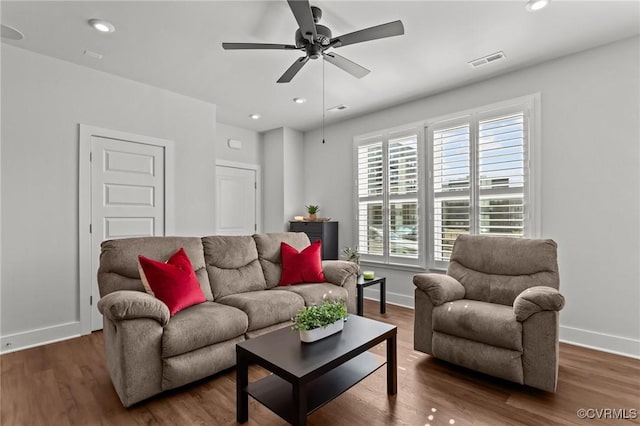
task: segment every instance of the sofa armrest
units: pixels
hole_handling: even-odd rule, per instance
[[[444,303],[464,298],[465,294],[465,289],[463,285],[454,278],[448,275],[432,273],[414,274],[413,281],[414,285],[428,295],[434,306],[438,306]]]
[[[327,282],[344,288],[348,292],[347,302],[347,312],[355,314],[357,311],[357,277],[358,269],[356,264],[352,262],[341,260],[326,260],[322,262],[323,273]]]
[[[128,320],[132,319],[147,318],[154,319],[163,327],[169,322],[170,314],[168,307],[163,302],[151,295],[143,292],[138,291],[120,290],[111,293],[101,298],[97,305],[100,312],[112,321]]]
[[[523,322],[535,313],[545,311],[560,311],[564,306],[565,300],[558,290],[551,287],[543,286],[535,286],[525,290],[516,297],[513,307],[517,320]]]
[[[356,275],[357,275],[358,269],[355,263],[341,260],[326,260],[322,262],[322,268],[327,282],[343,287],[348,279]]]

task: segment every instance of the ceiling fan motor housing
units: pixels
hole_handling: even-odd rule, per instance
[[[330,29],[323,25],[316,24],[316,30],[317,36],[315,44],[321,51],[321,47],[329,45],[332,37],[332,33]],[[295,32],[295,39],[296,47],[300,48],[307,47],[312,44],[304,37],[299,29]]]
[[[390,22],[342,35],[332,40],[332,33],[330,29],[318,23],[322,16],[322,9],[309,5],[309,0],[286,0],[297,22],[299,27],[295,34],[295,45],[268,43],[222,43],[222,48],[239,50],[248,49],[300,50],[305,51],[305,56],[298,58],[294,62],[276,82],[281,83],[288,83],[302,68],[311,59],[317,59],[324,56],[327,61],[357,78],[361,78],[369,74],[369,70],[335,53],[324,53],[330,48],[335,48],[404,34],[404,27],[400,20]]]

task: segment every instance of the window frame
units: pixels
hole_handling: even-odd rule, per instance
[[[524,157],[524,172],[525,180],[523,190],[523,217],[524,221],[523,238],[537,238],[540,234],[540,213],[541,209],[540,184],[540,174],[538,170],[538,160],[540,156],[540,93],[471,109],[466,111],[430,119],[425,122],[426,156],[425,166],[428,170],[425,188],[427,217],[425,242],[427,247],[429,269],[441,271],[447,269],[448,261],[435,260],[434,204],[433,137],[434,132],[440,130],[465,124],[469,124],[470,152],[470,173],[473,177],[474,185],[470,185],[469,191],[470,213],[470,232],[478,229],[479,215],[479,204],[478,150],[478,135],[479,123],[484,120],[514,113],[523,113],[525,126]]]
[[[365,254],[361,253],[361,262],[377,265],[418,268],[425,270],[427,257],[426,251],[425,214],[425,154],[424,150],[425,142],[425,121],[405,125],[353,137],[353,168],[354,198],[354,217],[355,227],[353,232],[354,242],[359,242],[359,231],[360,227],[359,206],[361,199],[359,193],[358,170],[358,155],[360,146],[378,142],[382,142],[383,172],[383,190],[381,196],[371,198],[379,198],[382,203],[383,229],[383,246],[382,255]],[[394,255],[390,253],[390,204],[394,201],[413,197],[401,195],[390,195],[389,165],[389,141],[415,135],[416,139],[416,160],[417,174],[416,178],[417,188],[416,192],[417,222],[417,259]]]

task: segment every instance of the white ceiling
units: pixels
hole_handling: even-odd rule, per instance
[[[277,84],[276,80],[302,54],[297,51],[223,51],[221,42],[260,42],[293,44],[297,24],[285,0],[259,1],[123,1],[43,1],[1,1],[2,23],[19,29],[26,36],[22,41],[2,40],[16,46],[218,104],[217,121],[259,131],[285,126],[304,131],[320,126],[322,118],[322,60],[310,61],[289,84]],[[342,47],[335,51],[371,70],[370,74],[359,80],[328,63],[325,67],[325,107],[347,104],[348,110],[326,114],[327,123],[341,120],[565,55],[640,34],[640,1],[552,1],[546,9],[534,13],[525,11],[525,0],[489,1],[311,1],[324,11],[322,23],[332,29],[334,36],[399,19],[404,23],[406,35]],[[466,62],[502,50],[507,59],[473,70]],[[117,27],[113,34],[99,34],[86,23],[91,17],[110,20]],[[102,54],[101,61],[84,55],[85,49]],[[299,106],[291,100],[295,97],[306,97],[308,102]],[[250,120],[250,113],[261,113],[261,120]]]

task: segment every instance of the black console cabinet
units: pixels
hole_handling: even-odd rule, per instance
[[[322,260],[338,260],[338,221],[332,221],[315,222],[309,221],[291,221],[288,229],[292,232],[303,232],[307,234],[311,242],[322,240]]]

